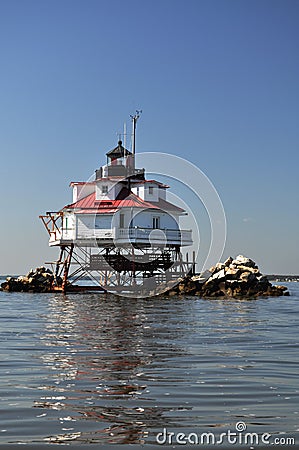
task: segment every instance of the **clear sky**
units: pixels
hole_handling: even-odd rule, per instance
[[[23,273],[45,261],[56,260],[58,252],[47,247],[47,235],[37,216],[45,211],[59,209],[71,201],[70,181],[86,180],[104,161],[104,153],[116,145],[117,133],[136,108],[144,112],[138,124],[137,146],[139,151],[161,151],[184,157],[193,162],[211,179],[221,198],[227,215],[228,235],[224,257],[243,253],[255,259],[265,273],[299,273],[299,213],[298,202],[299,184],[298,127],[299,33],[299,0],[17,0],[0,0],[0,130],[1,246],[0,273]]]

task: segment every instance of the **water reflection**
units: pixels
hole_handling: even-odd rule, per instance
[[[211,301],[173,298],[161,300],[125,299],[84,295],[49,297],[48,313],[43,319],[46,324],[41,340],[44,381],[39,387],[40,397],[36,397],[35,407],[42,429],[47,431],[46,441],[61,443],[154,443],[155,434],[163,428],[194,431],[200,429],[204,432],[216,427],[220,434],[230,428],[241,418],[256,431],[271,432],[297,430],[298,399],[297,366],[295,354],[298,344],[296,315],[278,306],[277,299],[260,299],[256,301]]]
[[[245,301],[204,300],[192,298],[151,299],[134,301],[83,295],[64,297],[42,294],[2,293],[1,335],[3,344],[2,353],[1,399],[2,421],[0,440],[2,444],[60,443],[64,444],[109,443],[138,443],[155,444],[155,436],[164,426],[175,432],[213,431],[222,432],[232,429],[239,420],[246,422],[249,432],[298,435],[299,394],[298,379],[298,334],[299,290],[298,285],[292,297],[280,299],[274,298]]]
[[[93,442],[126,443],[142,443],[147,436],[147,429],[153,427],[169,426],[172,420],[164,417],[165,412],[180,408],[171,406],[159,406],[151,395],[144,372],[145,367],[150,365],[159,366],[158,363],[186,353],[175,344],[175,327],[172,340],[169,328],[166,342],[159,342],[159,349],[155,349],[155,324],[148,319],[143,299],[134,300],[122,299],[111,296],[91,296],[55,296],[49,300],[49,311],[44,334],[41,338],[47,351],[42,357],[44,364],[51,368],[53,372],[44,385],[38,388],[46,393],[35,403],[34,407],[50,410],[53,417],[59,420],[61,432],[53,434],[44,439],[49,442],[63,442],[74,441],[82,443]]]

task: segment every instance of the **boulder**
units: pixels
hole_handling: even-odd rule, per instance
[[[226,271],[226,277],[229,278],[237,278],[239,276],[241,272],[239,268],[234,268],[228,267]]]
[[[256,266],[255,268],[248,266],[243,265],[239,265],[238,267],[237,265],[237,269],[244,272],[249,272],[253,273],[257,275],[261,275],[259,270]]]
[[[208,283],[209,283],[215,280],[220,280],[225,278],[225,272],[224,268],[223,268],[218,271],[220,272],[216,272],[205,282]]]
[[[168,283],[168,292],[166,289],[166,295],[196,295],[205,298],[217,298],[221,297],[226,298],[239,298],[267,296],[274,296],[289,295],[287,288],[283,286],[273,286],[270,282],[267,277],[261,274],[257,265],[253,260],[242,255],[238,255],[234,260],[231,256],[223,263],[217,263],[217,264],[201,274],[195,275],[191,277],[189,275],[184,278],[180,278],[177,282],[172,281]]]
[[[48,269],[42,266],[35,269],[35,270],[31,269],[26,276],[20,276],[17,278],[11,277],[7,277],[5,282],[1,284],[1,288],[6,291],[13,292],[50,292],[52,289],[52,285],[54,278],[54,274]]]
[[[232,265],[233,259],[234,258],[231,257],[227,258],[227,259],[224,263],[225,266],[228,267],[230,266],[231,263]]]
[[[191,277],[192,281],[196,282],[200,284],[201,284],[207,281],[212,275],[210,270],[207,270],[202,273],[197,275],[195,275]]]
[[[242,272],[239,279],[248,283],[253,283],[257,281],[256,276],[255,274],[249,271],[245,271],[247,272]]]
[[[242,255],[238,255],[231,263],[237,266],[241,265],[244,266],[255,268],[257,267],[254,261],[251,259]]]

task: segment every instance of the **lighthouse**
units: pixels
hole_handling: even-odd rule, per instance
[[[86,182],[74,181],[69,184],[72,190],[72,202],[56,212],[48,212],[40,217],[49,235],[49,246],[60,248],[58,260],[53,263],[54,275],[53,290],[66,292],[85,289],[115,292],[126,295],[145,294],[156,287],[176,279],[190,271],[192,264],[183,258],[182,247],[192,246],[192,231],[180,229],[180,217],[186,215],[186,211],[167,200],[167,192],[169,186],[157,180],[146,178],[145,168],[135,168],[136,123],[139,117],[139,111],[132,117],[132,149],[127,150],[120,139],[115,147],[106,153],[106,163],[96,170],[93,180]]]

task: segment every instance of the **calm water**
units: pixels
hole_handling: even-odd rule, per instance
[[[203,300],[199,298],[132,300],[94,294],[76,295],[0,293],[1,370],[0,395],[1,406],[0,443],[5,449],[8,444],[28,444],[42,448],[42,444],[68,444],[79,447],[97,448],[101,444],[128,444],[138,444],[148,448],[155,446],[156,436],[164,427],[173,432],[198,433],[211,431],[218,434],[229,429],[235,430],[235,423],[244,421],[249,432],[296,437],[299,449],[299,385],[298,380],[299,338],[298,333],[299,283],[285,283],[290,287],[291,297],[273,298],[248,301]]]

